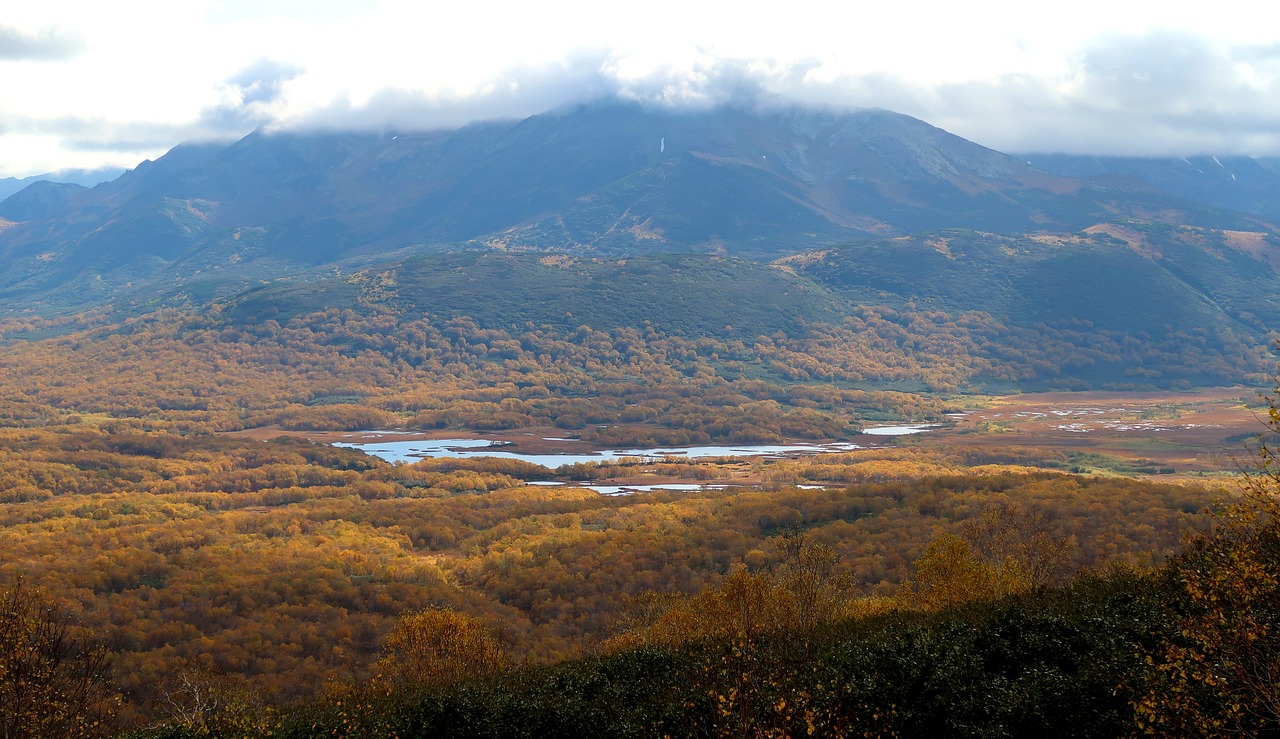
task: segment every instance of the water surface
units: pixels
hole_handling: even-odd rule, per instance
[[[357,449],[391,462],[411,462],[426,458],[461,458],[490,457],[521,460],[552,469],[567,464],[615,461],[628,458],[658,461],[671,457],[690,459],[724,457],[776,457],[849,451],[864,448],[856,444],[841,442],[822,444],[720,445],[618,449],[584,453],[554,454],[528,454],[510,451],[510,445],[486,439],[450,439],[422,440],[403,441],[351,442],[335,442],[335,446]]]

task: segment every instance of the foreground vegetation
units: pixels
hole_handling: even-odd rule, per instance
[[[1184,552],[1154,570],[1114,565],[1064,578],[1063,557],[1074,543],[1018,509],[1000,508],[937,538],[912,565],[910,577],[886,596],[867,596],[831,545],[794,528],[774,538],[768,563],[754,569],[739,561],[720,579],[688,594],[648,592],[625,601],[626,619],[589,656],[546,665],[529,664],[492,619],[456,608],[435,606],[402,614],[384,638],[371,674],[330,679],[321,693],[298,704],[261,691],[245,676],[197,659],[176,665],[164,677],[158,725],[130,733],[135,737],[238,736],[583,736],[606,732],[623,736],[917,736],[1140,736],[1255,734],[1280,728],[1271,673],[1280,663],[1275,602],[1280,593],[1280,525],[1270,482],[1223,510],[1217,529],[1195,539]],[[99,681],[66,735],[98,735],[114,724],[98,722],[113,700]],[[86,666],[102,652],[84,651]]]
[[[779,631],[666,647],[652,647],[436,687],[358,690],[284,714],[273,724],[285,736],[324,734],[383,736],[585,736],[605,731],[621,736],[1122,736],[1137,727],[1132,703],[1140,697],[1148,671],[1142,657],[1172,625],[1160,612],[1158,589],[1130,574],[1088,578],[1067,588],[956,608],[940,614],[900,611],[841,622],[805,631]]]

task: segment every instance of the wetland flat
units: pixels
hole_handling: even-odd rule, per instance
[[[1180,392],[1126,393],[1122,392],[1042,393],[992,397],[984,406],[950,416],[956,425],[937,436],[946,443],[976,446],[1026,446],[1148,460],[1189,473],[1234,471],[1249,459],[1249,437],[1265,430],[1266,407],[1257,389],[1232,387]]]
[[[819,454],[851,440],[868,451],[896,443],[975,448],[1024,447],[1071,453],[1102,455],[1174,469],[1177,476],[1234,473],[1250,460],[1249,437],[1265,430],[1266,406],[1258,390],[1242,386],[1173,392],[1062,392],[956,398],[956,405],[964,410],[948,414],[944,424],[867,424],[862,436],[823,440],[788,440],[805,448],[800,454]],[[576,437],[573,432],[550,426],[496,431],[456,430],[406,431],[401,430],[284,432],[277,428],[260,428],[234,433],[267,440],[282,435],[301,436],[318,442],[351,445],[400,444],[452,440],[492,449],[502,456],[527,457],[538,455],[563,458],[577,454],[596,459],[603,449]],[[879,428],[897,432],[927,428],[929,432],[899,439],[875,435]],[[725,465],[725,472],[737,467],[737,482],[754,483],[756,474],[744,474],[748,465]],[[641,473],[631,483],[652,482]],[[663,482],[692,482],[678,476]]]

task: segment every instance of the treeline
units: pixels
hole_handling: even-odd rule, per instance
[[[649,327],[569,330],[535,326],[486,328],[469,319],[403,315],[380,309],[322,311],[280,322],[238,325],[215,306],[205,313],[168,310],[114,324],[96,315],[81,328],[50,322],[50,337],[0,345],[0,383],[24,390],[0,406],[0,417],[16,425],[41,425],[75,414],[138,419],[178,431],[227,430],[276,424],[288,429],[348,429],[380,427],[501,429],[545,425],[574,429],[648,423],[648,437],[630,437],[631,431],[592,431],[603,442],[697,443],[712,440],[753,441],[828,437],[844,433],[868,418],[937,419],[942,406],[914,391],[948,392],[991,384],[1001,387],[1130,388],[1260,378],[1267,367],[1263,352],[1232,337],[1178,333],[1140,337],[1107,334],[1085,325],[1028,329],[1006,326],[984,315],[862,308],[839,324],[806,325],[800,333],[741,338],[675,336]],[[39,336],[42,328],[30,319],[0,326],[3,336]],[[1140,375],[1123,374],[1119,367],[1144,367]]]

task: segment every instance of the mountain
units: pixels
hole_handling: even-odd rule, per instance
[[[1127,177],[1071,178],[1053,175],[909,117],[877,109],[845,114],[800,109],[669,111],[611,102],[575,107],[517,121],[483,122],[452,131],[385,133],[254,133],[233,144],[186,145],[92,190],[70,194],[54,207],[16,210],[0,233],[0,304],[58,308],[154,294],[224,294],[291,274],[403,256],[405,251],[480,248],[604,257],[676,252],[734,255],[762,261],[859,238],[896,236],[939,228],[965,228],[1006,233],[1074,231],[1128,218],[1265,233],[1273,227],[1257,218],[1178,199]]]
[[[100,168],[91,170],[81,169],[71,169],[19,178],[12,177],[0,178],[0,203],[28,186],[41,182],[49,182],[61,184],[71,184],[83,187],[92,187],[98,184],[112,180],[122,174],[124,170],[116,168]]]
[[[1261,217],[1196,202],[1189,187],[1170,195],[1133,173],[1098,167],[1077,178],[1057,175],[897,113],[721,109],[677,112],[610,103],[575,107],[517,121],[487,121],[452,131],[373,133],[256,133],[236,142],[185,145],[91,190],[40,182],[0,203],[0,311],[59,311],[110,303],[123,318],[166,305],[191,305],[238,329],[348,310],[462,320],[503,332],[650,329],[697,342],[742,342],[741,358],[760,340],[798,342],[792,349],[842,363],[842,350],[922,359],[944,355],[956,373],[931,379],[936,385],[1003,389],[1154,386],[1238,382],[1264,372],[1267,337],[1280,318],[1280,235]],[[785,372],[823,376],[821,362]],[[872,351],[866,339],[889,342]]]
[[[1267,158],[1198,156],[1157,158],[1131,157],[1104,157],[1057,154],[1031,154],[1024,157],[1029,163],[1048,172],[1067,177],[1093,177],[1121,175],[1133,178],[1149,186],[1184,199],[1210,206],[1228,208],[1253,214],[1272,221],[1280,221],[1280,158]]]
[[[39,180],[0,202],[0,217],[10,221],[28,221],[46,219],[57,215],[72,197],[87,189],[82,185]]]
[[[981,312],[1005,324],[1030,328],[1088,326],[1091,330],[1153,335],[1170,330],[1210,333],[1226,329],[1262,335],[1280,323],[1280,236],[1154,224],[1108,225],[1068,235],[1007,235],[951,229],[903,237],[862,240],[780,258],[771,264],[714,255],[654,255],[609,259],[480,250],[432,253],[379,262],[361,270],[272,282],[228,297],[228,318],[248,325],[272,318],[282,323],[310,312],[367,305],[446,318],[465,317],[491,328],[518,328],[531,323],[570,329],[585,325],[604,330],[646,324],[683,336],[729,335],[749,338],[781,332],[792,336],[808,324],[838,324],[860,306],[881,306],[896,310],[937,311],[951,315]]]

